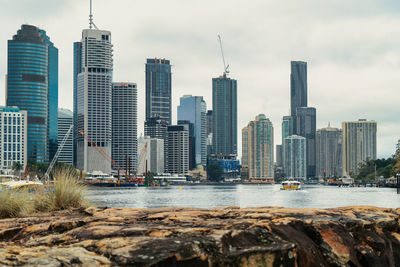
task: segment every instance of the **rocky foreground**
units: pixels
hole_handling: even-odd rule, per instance
[[[366,207],[351,207],[331,209],[290,209],[266,207],[240,209],[236,207],[225,207],[208,210],[187,208],[135,209],[126,208],[114,209],[89,208],[83,211],[63,212],[44,214],[35,217],[0,220],[0,265],[29,266],[400,266],[400,210]]]

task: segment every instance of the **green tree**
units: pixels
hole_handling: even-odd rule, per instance
[[[21,170],[22,170],[23,167],[21,163],[19,162],[14,162],[12,168],[13,172],[14,170],[14,175],[18,175],[17,174],[19,175]]]
[[[207,169],[208,179],[211,181],[217,182],[221,181],[223,172],[221,166],[217,164],[211,164],[207,166]]]
[[[395,174],[400,173],[400,139],[399,139],[397,144],[396,147],[396,152],[394,156],[396,162],[395,163],[393,169],[393,174]]]

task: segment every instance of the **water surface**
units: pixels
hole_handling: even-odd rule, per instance
[[[290,208],[328,208],[357,205],[362,206],[366,205],[371,206],[394,208],[400,207],[400,195],[396,194],[396,189],[386,188],[373,188],[369,187],[355,188],[341,188],[333,186],[304,185],[302,190],[298,191],[286,191],[280,190],[280,185],[240,185],[190,185],[165,187],[113,188],[88,188],[88,199],[97,206],[118,207],[149,208],[153,208],[170,206],[181,207],[211,208],[218,206],[236,206],[245,207],[278,206]]]

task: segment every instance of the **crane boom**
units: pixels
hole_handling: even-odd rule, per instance
[[[228,73],[229,75],[229,65],[226,64],[225,59],[224,53],[223,51],[222,40],[220,35],[218,33],[218,36],[221,52],[224,68],[224,75],[225,77]]]
[[[48,180],[50,179],[49,175],[57,160],[65,144],[66,143],[69,136],[70,135],[73,128],[73,125],[71,125],[69,129],[65,135],[60,145],[57,150],[57,151],[50,164],[45,174],[45,178]]]
[[[85,134],[83,130],[79,130],[81,131],[78,131],[91,145],[93,147],[108,161],[110,162],[113,167],[114,167],[118,170],[123,172],[124,176],[129,179],[129,176],[127,172],[123,169],[108,155],[104,152],[104,150],[97,146],[97,145],[90,137]]]
[[[148,143],[146,142],[139,155],[139,159],[138,159],[136,171],[135,172],[137,176],[137,170],[139,170],[139,167],[141,162],[147,153],[147,149]],[[146,169],[145,171],[147,171]]]

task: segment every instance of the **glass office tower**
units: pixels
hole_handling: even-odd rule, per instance
[[[229,78],[224,75],[217,78],[213,78],[212,82],[213,88],[213,154],[223,154],[228,155],[233,154],[237,155],[237,80]]]
[[[13,36],[12,40],[8,40],[8,54],[7,87],[6,91],[7,95],[6,106],[17,106],[22,110],[26,110],[28,118],[28,141],[27,158],[32,161],[39,162],[48,162],[48,136],[49,104],[48,91],[49,81],[55,81],[49,78],[49,65],[56,67],[55,65],[49,64],[49,49],[43,36],[37,27],[30,25],[22,25],[21,29]],[[56,72],[50,71],[54,78]]]
[[[167,121],[168,125],[171,125],[172,114],[171,105],[171,68],[170,61],[165,59],[147,59],[145,70],[146,74],[146,120],[158,116],[163,120]]]
[[[48,110],[48,161],[51,161],[57,151],[58,145],[58,50],[51,41],[44,30],[39,30],[45,42],[48,46]]]

